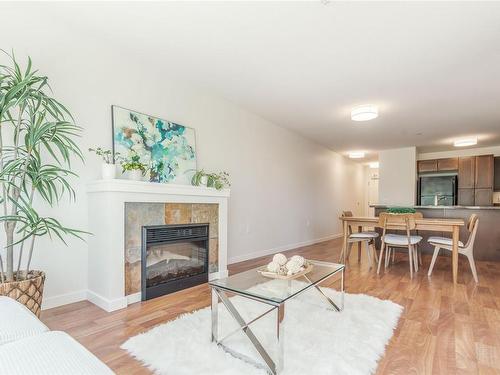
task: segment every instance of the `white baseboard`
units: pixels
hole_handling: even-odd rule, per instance
[[[81,291],[72,292],[54,296],[45,298],[43,300],[42,306],[42,310],[44,310],[64,305],[85,300],[87,299],[87,290],[79,290]]]
[[[232,264],[269,255],[301,247],[307,246],[326,241],[342,237],[344,235],[341,233],[339,234],[334,234],[324,237],[301,242],[297,243],[290,244],[264,250],[250,253],[238,256],[232,257],[228,259],[228,264]]]
[[[87,300],[88,300],[108,312],[109,312],[121,309],[127,307],[127,297],[122,297],[115,299],[111,300],[104,297],[92,291],[88,290],[87,293]]]
[[[142,298],[142,294],[141,292],[137,292],[126,296],[128,306],[129,305],[135,303],[140,302]]]

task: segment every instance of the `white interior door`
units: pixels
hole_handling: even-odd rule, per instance
[[[379,203],[378,202],[379,192],[379,184],[378,175],[376,176],[371,176],[368,181],[368,194],[367,211],[366,209],[367,216],[375,216],[374,208],[369,206],[375,204]]]

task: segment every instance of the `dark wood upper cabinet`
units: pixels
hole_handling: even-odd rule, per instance
[[[458,161],[458,189],[473,189],[475,186],[475,179],[476,159],[475,155],[470,157],[460,157]]]
[[[438,159],[437,162],[437,167],[438,171],[454,171],[458,170],[459,162],[458,163],[458,158],[446,158],[442,159]]]
[[[500,157],[495,157],[494,160],[494,190],[496,191],[500,191]]]
[[[418,161],[418,173],[433,172],[437,172],[438,170],[438,164],[437,160],[422,160]]]
[[[494,179],[494,159],[493,155],[482,155],[476,157],[475,168],[475,189],[493,189]]]

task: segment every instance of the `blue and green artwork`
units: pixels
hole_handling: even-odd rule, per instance
[[[141,163],[146,164],[150,174],[150,180],[154,182],[164,182],[180,184],[189,184],[192,172],[196,167],[195,138],[195,130],[178,124],[119,107],[114,105],[112,109],[113,117],[113,129],[114,151],[119,153],[121,157],[130,158],[137,155]]]

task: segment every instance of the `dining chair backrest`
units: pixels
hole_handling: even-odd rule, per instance
[[[406,229],[411,230],[415,229],[416,225],[415,220],[415,214],[396,214],[383,212],[379,214],[379,226],[385,229],[402,230]]]
[[[479,220],[478,216],[476,214],[472,214],[469,219],[467,224],[467,228],[469,232],[469,236],[466,244],[465,247],[473,246],[478,228]]]
[[[467,228],[469,232],[473,232],[472,231],[474,228],[475,223],[478,219],[478,218],[477,214],[472,214],[469,218],[467,222]]]
[[[416,220],[421,219],[423,219],[424,215],[423,217],[423,213],[419,212],[415,212],[414,214],[413,212],[413,215]]]
[[[383,232],[382,236],[385,237],[387,230],[402,230],[406,232],[408,244],[410,244],[411,230],[414,230],[416,226],[414,214],[395,214],[384,212],[379,214],[379,226],[383,228]]]

